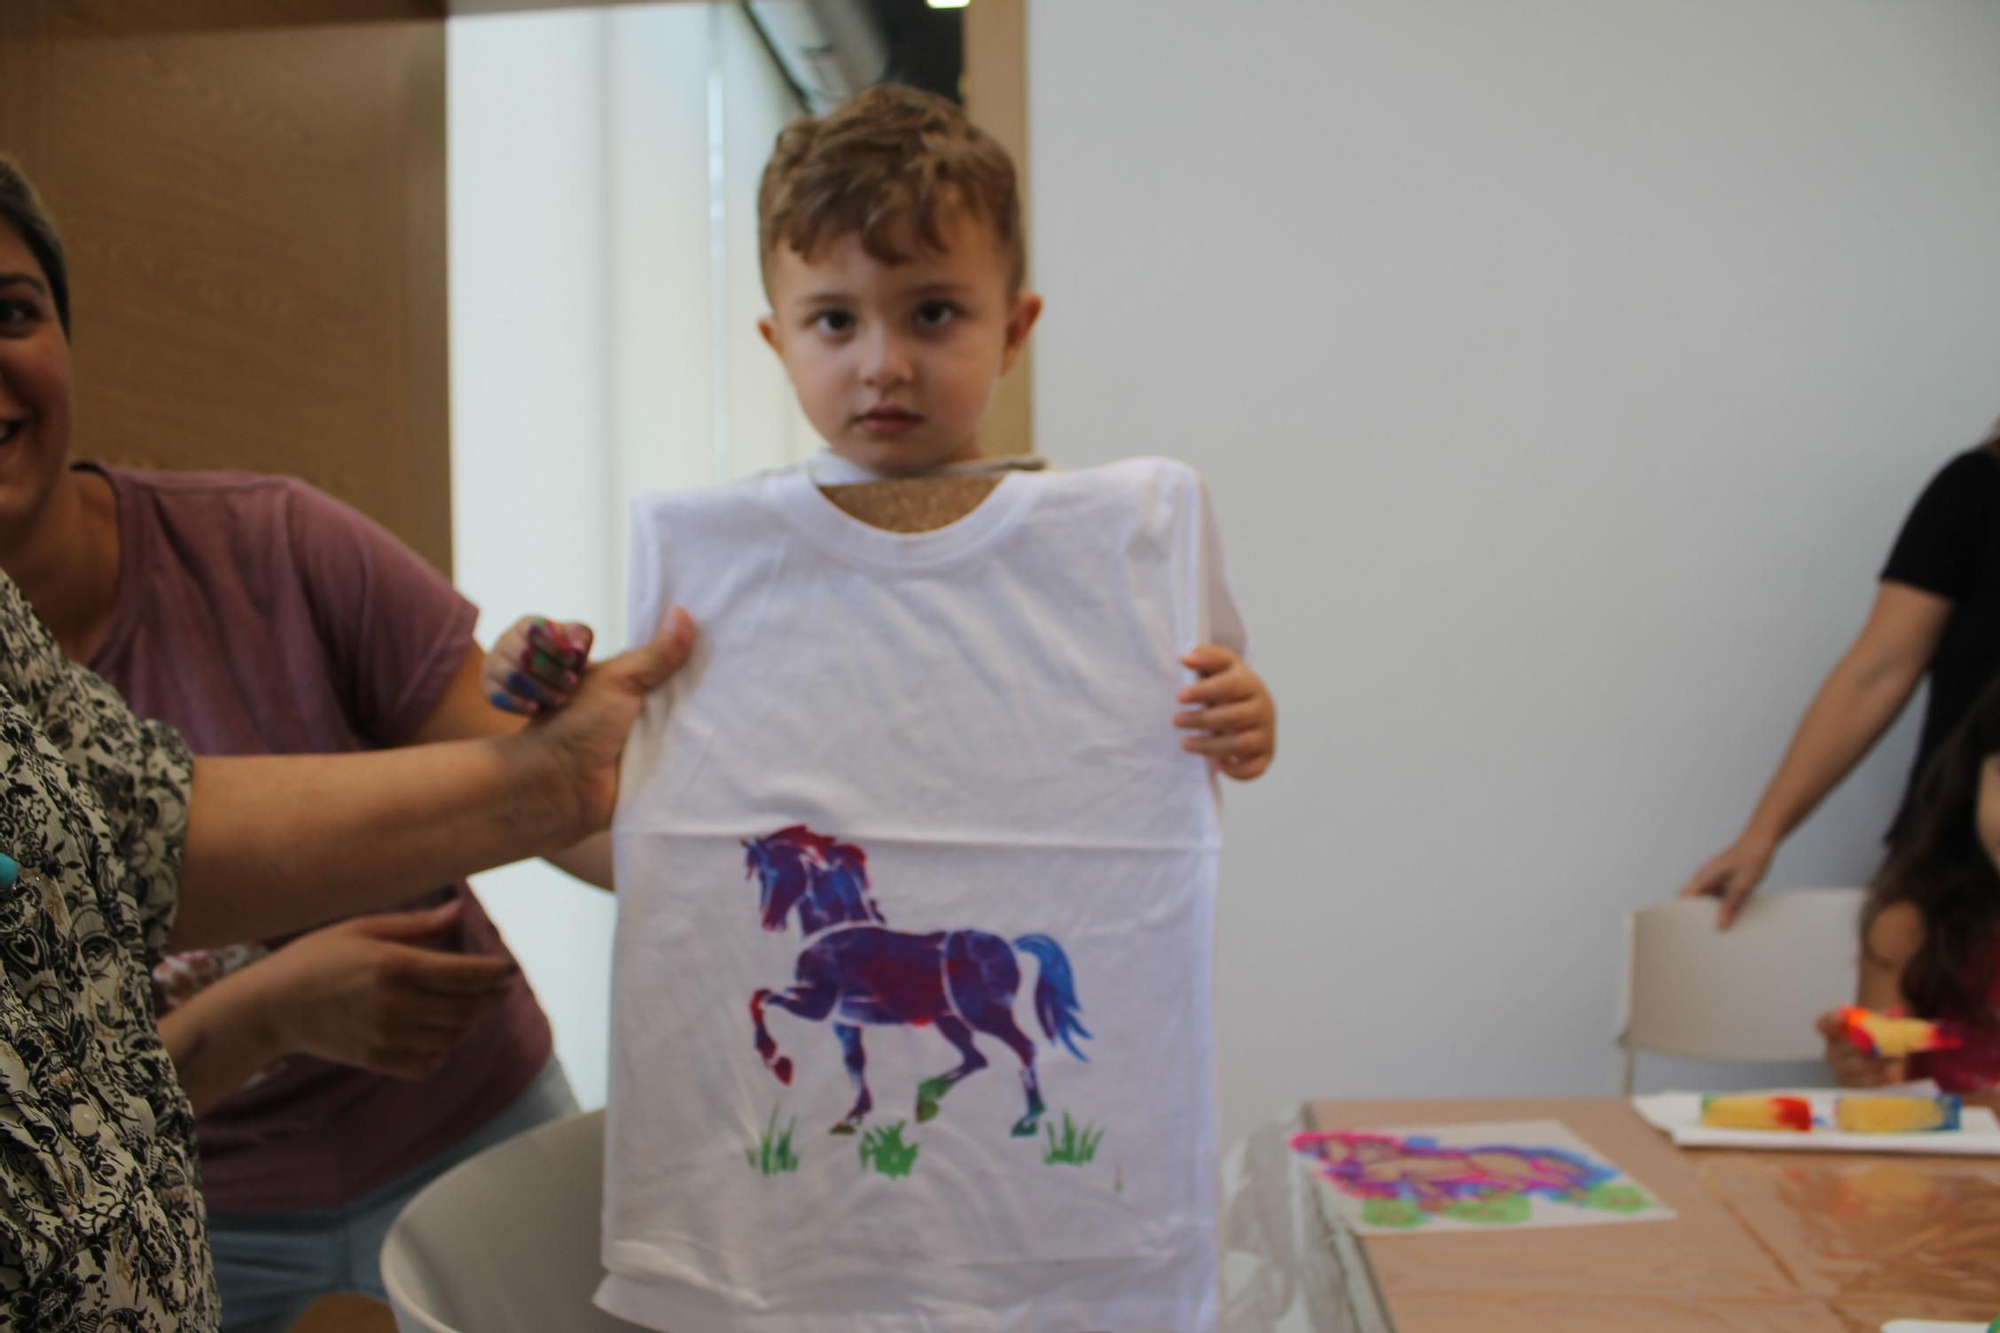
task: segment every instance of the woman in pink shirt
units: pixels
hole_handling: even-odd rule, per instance
[[[412,1193],[480,1147],[576,1109],[540,1006],[468,884],[443,884],[398,912],[343,920],[306,934],[166,958],[153,974],[161,1034],[196,1111],[202,1179],[227,1331],[284,1330],[320,1295],[341,1289],[383,1296],[376,1259],[388,1225]],[[473,609],[442,577],[372,521],[297,481],[240,474],[151,474],[69,461],[70,386],[64,357],[59,372],[17,377],[39,425],[35,456],[16,460],[0,514],[0,561],[72,660],[85,663],[123,693],[140,716],[170,722],[199,754],[330,753],[507,734],[523,724],[485,701]],[[0,232],[42,272],[67,339],[70,317],[60,241],[21,175],[0,159]],[[596,839],[557,862],[608,887],[610,857]],[[30,316],[0,303],[0,334]]]

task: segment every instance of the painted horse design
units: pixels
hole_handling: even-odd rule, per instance
[[[891,930],[871,894],[864,850],[796,824],[762,838],[744,840],[747,877],[754,875],[761,885],[760,910],[763,929],[781,932],[795,913],[807,943],[795,964],[795,984],[783,991],[759,989],[750,1000],[756,1049],[779,1080],[789,1086],[794,1068],[765,1027],[765,1008],[770,1005],[811,1021],[832,1021],[857,1098],[852,1108],[831,1132],[851,1135],[874,1106],[866,1081],[862,1027],[933,1024],[962,1056],[959,1066],[918,1085],[916,1116],[920,1123],[935,1117],[947,1092],[989,1063],[974,1044],[975,1031],[1000,1039],[1018,1057],[1028,1109],[1011,1129],[1016,1137],[1034,1137],[1045,1110],[1035,1066],[1036,1046],[1014,1021],[1012,1006],[1022,979],[1015,952],[1033,956],[1039,965],[1034,1008],[1048,1039],[1085,1060],[1076,1039],[1086,1038],[1067,955],[1053,938],[1033,933],[1012,941],[978,929],[916,934]]]

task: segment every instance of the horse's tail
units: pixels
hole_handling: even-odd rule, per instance
[[[1078,1020],[1081,1008],[1076,996],[1069,960],[1060,945],[1052,937],[1032,933],[1012,941],[1016,949],[1035,957],[1041,966],[1035,994],[1035,1008],[1043,1029],[1052,1042],[1059,1042],[1080,1060],[1087,1060],[1074,1041],[1075,1037],[1090,1038],[1091,1034]]]

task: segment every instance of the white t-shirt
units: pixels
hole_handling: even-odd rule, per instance
[[[844,515],[799,467],[704,492],[651,497],[635,505],[632,625],[654,626],[669,603],[686,605],[702,628],[693,659],[647,706],[627,748],[615,828],[618,905],[601,1307],[671,1333],[1125,1333],[1213,1329],[1218,1295],[1217,1160],[1212,989],[1214,888],[1221,838],[1213,777],[1171,726],[1184,652],[1199,642],[1243,643],[1202,481],[1183,464],[1144,458],[1085,471],[1008,473],[973,514],[931,533],[891,534]]]

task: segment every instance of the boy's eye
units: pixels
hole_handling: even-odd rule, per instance
[[[916,319],[919,326],[929,328],[943,327],[959,315],[958,307],[951,302],[943,301],[924,302],[917,308]]]
[[[829,310],[814,314],[812,321],[813,327],[824,333],[838,335],[851,330],[854,323],[853,316],[847,311]]]
[[[31,302],[16,299],[0,300],[0,329],[11,330],[18,330],[33,324],[39,317],[39,309]]]

